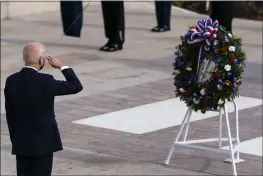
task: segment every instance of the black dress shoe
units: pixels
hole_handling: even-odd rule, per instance
[[[117,50],[122,50],[122,44],[111,43],[111,44],[106,45],[100,48],[101,51],[110,52],[119,51]]]
[[[100,47],[100,51],[102,51],[107,50],[110,44],[111,44],[110,39],[104,46]]]
[[[157,27],[152,28],[152,30],[150,31],[155,32],[163,32],[170,31],[171,30],[169,26],[161,27],[155,26]]]

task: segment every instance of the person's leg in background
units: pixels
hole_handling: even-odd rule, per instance
[[[162,26],[163,25],[162,22],[163,17],[162,16],[163,12],[162,14],[163,8],[163,2],[161,1],[155,1],[155,12],[156,16],[157,26],[153,28],[152,29],[153,32],[159,31],[159,30]]]
[[[220,25],[221,25],[226,28],[226,30],[232,33],[232,29],[233,11],[233,5],[234,7],[233,1],[211,1],[211,8],[212,8],[211,12],[211,16],[210,16],[213,20],[217,19]]]
[[[164,20],[163,18],[164,23],[164,27],[166,30],[170,30],[171,29],[170,25],[171,15],[172,5],[172,1],[164,1],[164,17],[163,15]]]
[[[232,29],[233,13],[234,8],[233,10],[234,3],[233,5],[234,2],[232,1],[225,1],[224,3],[225,9],[224,7],[225,11],[224,9],[225,12],[223,16],[224,20],[222,20],[222,25],[226,27],[226,30],[232,33]]]
[[[83,18],[82,9],[83,11],[82,1],[60,1],[60,5],[61,15],[63,27],[64,34],[67,36],[76,37],[81,37],[81,31],[83,23]]]
[[[100,50],[104,50],[108,49],[108,45],[109,45],[113,42],[111,41],[112,39],[113,27],[114,23],[113,23],[114,21],[112,13],[113,13],[112,2],[110,1],[101,1],[102,10],[103,16],[104,27],[105,35],[108,40],[108,41],[105,45],[100,48]]]
[[[106,37],[109,39],[107,43],[102,47],[99,49],[102,51],[111,52],[119,50],[121,50],[124,42],[124,6],[123,1],[102,1],[103,21],[104,19],[105,33]]]
[[[125,24],[124,7],[124,2],[122,1],[114,1],[113,3],[114,9],[115,9],[113,13],[114,15],[114,31],[113,40],[114,40],[113,44],[115,47],[113,46],[113,48],[120,49],[122,49],[122,45],[124,44],[125,40]]]
[[[170,23],[171,9],[172,1],[155,1],[155,7],[157,23],[157,26],[152,29],[152,32],[162,32],[169,31],[170,29]]]

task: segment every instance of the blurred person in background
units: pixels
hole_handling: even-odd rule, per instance
[[[105,45],[100,48],[100,51],[111,52],[122,50],[125,39],[125,27],[124,8],[124,2],[122,1],[101,1],[103,16],[105,35],[108,40],[108,41]]]
[[[157,23],[157,26],[151,29],[153,30],[150,31],[155,32],[164,32],[169,31],[171,30],[170,21],[171,17],[171,13],[172,3],[174,1],[155,1],[155,7]]]

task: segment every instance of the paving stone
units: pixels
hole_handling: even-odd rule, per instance
[[[96,114],[102,114],[110,112],[112,112],[112,110],[107,108],[102,108],[96,107],[96,105],[92,106],[86,106],[83,108],[81,108],[81,110],[86,111],[90,111],[95,113]]]
[[[187,172],[183,170],[179,169],[172,168],[168,168],[164,166],[160,165],[157,165],[149,164],[138,162],[139,163],[130,164],[130,163],[122,167],[117,166],[117,167],[106,171],[95,173],[93,174],[96,175],[210,175],[202,173],[202,174],[196,172],[188,171]]]
[[[62,163],[58,163],[53,166],[52,176],[53,175],[77,175],[75,174],[82,175],[91,175],[96,172],[100,171],[100,169],[94,168],[89,167],[88,165],[84,167],[76,165],[72,165],[71,163],[64,162]]]
[[[80,158],[75,159],[70,161],[69,164],[75,165],[82,166],[84,167],[88,165],[90,167],[100,169],[100,171],[107,171],[111,169],[125,167],[123,166],[129,165],[133,162],[126,159],[108,155],[102,154],[88,154]]]

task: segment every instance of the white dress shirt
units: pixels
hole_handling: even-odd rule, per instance
[[[63,66],[59,69],[62,71],[65,69],[66,69],[70,68],[67,66]],[[35,70],[38,71],[36,68],[29,66],[24,66],[24,68],[30,68]]]

